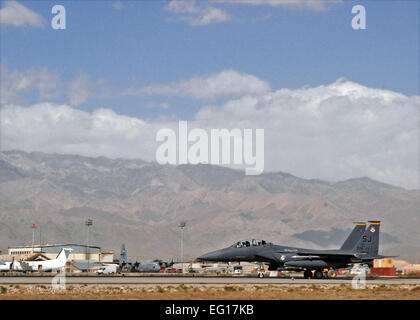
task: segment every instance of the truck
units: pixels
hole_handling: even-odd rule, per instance
[[[112,274],[117,273],[117,266],[115,265],[107,265],[100,267],[96,272],[96,273],[101,274]]]

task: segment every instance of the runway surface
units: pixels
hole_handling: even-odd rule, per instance
[[[320,279],[321,280],[297,278],[293,279],[289,278],[270,278],[240,277],[155,277],[147,277],[143,276],[139,277],[70,277],[66,277],[66,284],[73,284],[278,284],[291,285],[314,284],[352,284],[352,278]],[[0,284],[50,284],[53,278],[52,276],[44,276],[40,277],[0,277]],[[371,279],[367,278],[367,283],[371,284],[402,285],[406,284],[413,285],[420,284],[420,279],[416,278],[381,278]]]

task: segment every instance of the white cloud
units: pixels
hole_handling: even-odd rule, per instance
[[[113,7],[118,10],[122,9],[126,7],[123,3],[122,1],[118,0],[113,3]]]
[[[68,88],[69,104],[73,106],[77,106],[85,102],[87,98],[88,98],[92,91],[91,84],[91,80],[88,74],[82,74],[77,77],[70,82],[68,86]]]
[[[196,122],[215,127],[222,125],[229,119],[229,127],[243,127],[264,128],[266,141],[265,166],[268,170],[279,170],[291,173],[301,177],[334,180],[363,176],[367,176],[382,181],[411,188],[419,188],[419,97],[410,97],[391,91],[369,88],[347,80],[341,79],[329,85],[297,90],[282,89],[255,97],[246,96],[229,101],[221,106],[209,106],[202,109],[196,116]]]
[[[10,71],[3,63],[0,67],[0,104],[11,103],[23,103],[28,95],[32,95],[34,93],[42,100],[56,98],[58,95],[59,88],[61,83],[59,74],[50,72],[47,68],[31,68],[23,72],[16,70]]]
[[[225,11],[211,6],[207,6],[203,7],[196,4],[195,0],[172,0],[165,8],[166,10],[178,15],[179,19],[186,22],[192,26],[207,25],[217,23],[225,22],[231,20],[231,16]]]
[[[1,109],[2,149],[18,149],[30,151],[37,150],[47,152],[55,152],[69,154],[79,154],[91,156],[128,157],[139,156],[143,151],[146,159],[153,160],[150,156],[154,154],[152,149],[146,146],[150,140],[150,145],[154,145],[154,137],[150,130],[150,126],[140,119],[117,114],[109,109],[98,109],[90,113],[73,108],[67,105],[60,105],[49,103],[40,103],[27,108],[13,105],[5,106]]]
[[[43,27],[44,25],[43,19],[40,15],[15,1],[5,1],[2,9],[0,9],[0,23],[2,24],[11,25],[17,27],[24,26]]]
[[[343,0],[213,0],[214,2],[225,3],[239,4],[262,5],[267,5],[275,7],[282,7],[294,9],[308,9],[316,11],[321,11],[326,9],[326,4],[331,3],[337,3]]]
[[[209,5],[203,6],[203,2],[198,6],[196,0],[171,0],[169,4],[165,6],[165,10],[169,11],[177,15],[178,19],[188,23],[192,26],[205,25],[230,21],[232,20],[232,16],[226,11]],[[327,9],[327,4],[340,2],[343,0],[211,0],[211,2],[219,4],[248,5],[265,5],[273,7],[281,7],[289,9],[304,9],[316,11],[322,11]],[[173,21],[175,19],[168,19],[169,21]],[[263,18],[266,19],[267,15]]]
[[[249,74],[243,73],[233,70],[224,70],[218,73],[195,77],[178,83],[149,86],[141,89],[130,89],[124,93],[128,95],[137,94],[174,95],[178,96],[209,100],[221,97],[236,97],[246,95],[253,95],[265,93],[270,91],[270,86],[267,82]]]
[[[45,67],[37,68],[32,68],[25,70],[11,70],[7,68],[6,64],[0,64],[0,104],[33,104],[37,102],[53,101],[67,101],[70,105],[75,106],[82,105],[89,97],[108,97],[114,95],[113,89],[109,87],[105,81],[101,79],[92,80],[88,74],[83,73],[68,81],[63,81],[59,73],[52,72]]]
[[[306,178],[316,178],[334,181],[357,177],[366,176],[385,182],[410,188],[419,188],[419,114],[420,96],[409,97],[399,93],[385,90],[369,88],[343,78],[329,85],[294,90],[286,89],[267,91],[230,100],[220,106],[206,106],[199,111],[194,119],[188,122],[189,128],[263,128],[265,132],[265,171],[284,171]],[[2,149],[21,149],[29,151],[37,150],[47,152],[72,153],[93,156],[140,158],[153,161],[157,146],[155,140],[156,131],[162,128],[177,128],[177,119],[163,119],[147,120],[116,114],[113,110],[99,109],[91,113],[78,110],[66,105],[43,103],[26,108],[14,105],[6,105],[1,110]]]

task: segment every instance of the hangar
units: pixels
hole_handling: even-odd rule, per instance
[[[8,248],[8,255],[3,255],[1,258],[5,260],[9,260],[6,258],[13,258],[19,260],[26,259],[34,255],[41,255],[49,259],[55,259],[59,253],[63,248],[69,248],[73,251],[70,253],[69,260],[73,261],[78,260],[82,260],[102,262],[113,262],[114,256],[113,251],[101,251],[101,248],[96,246],[89,246],[78,244],[44,244],[46,245],[28,246],[16,246]]]

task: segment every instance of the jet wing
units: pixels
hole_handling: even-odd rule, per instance
[[[360,257],[360,259],[365,260],[379,259],[392,258],[399,257],[397,256],[388,256],[380,255],[375,255],[377,256]]]
[[[339,250],[301,250],[296,252],[297,255],[304,256],[310,256],[319,258],[324,257],[355,257],[364,260],[380,259],[398,257],[396,256],[386,256],[382,255],[370,256],[366,256],[365,254],[361,253],[356,253],[347,251]]]
[[[277,260],[276,257],[271,250],[266,250],[268,251],[259,252],[259,253],[255,255],[255,258],[262,261],[268,261],[266,262],[275,261]]]
[[[322,257],[329,256],[350,257],[356,257],[360,256],[356,253],[347,251],[337,250],[299,250],[295,252],[297,253],[296,254],[301,256],[305,256]]]

